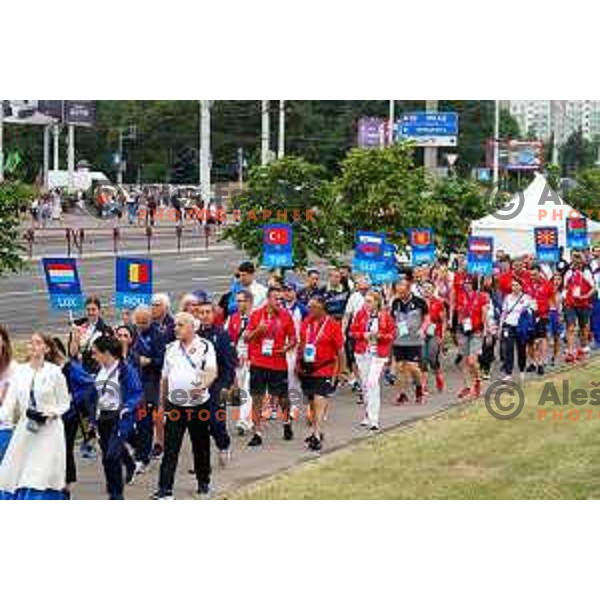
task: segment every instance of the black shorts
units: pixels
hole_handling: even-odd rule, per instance
[[[261,367],[250,366],[250,394],[253,396],[264,396],[267,392],[271,395],[279,397],[287,397],[288,391],[288,372],[269,369]]]
[[[393,346],[393,352],[394,360],[397,362],[407,362],[420,363],[422,359],[422,346]]]
[[[549,318],[538,318],[535,324],[534,339],[545,339],[547,336]]]
[[[329,377],[313,377],[303,376],[301,379],[301,383],[303,392],[311,401],[315,396],[319,396],[327,398],[333,394],[335,390],[335,386],[333,383],[333,378]]]

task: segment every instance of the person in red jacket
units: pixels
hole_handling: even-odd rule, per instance
[[[464,385],[463,389],[459,392],[458,397],[462,399],[467,397],[476,398],[481,395],[481,380],[479,364],[479,356],[481,352],[483,339],[488,325],[487,312],[488,298],[487,294],[477,291],[477,279],[469,275],[464,281],[463,287],[464,293],[461,298],[461,302],[457,307],[457,318],[458,330],[457,335],[458,351],[465,359],[465,364],[463,369]]]
[[[321,451],[323,437],[321,432],[323,419],[328,407],[328,399],[335,391],[335,381],[339,374],[343,360],[344,340],[340,322],[327,314],[326,307],[326,300],[320,296],[314,296],[308,303],[309,314],[301,324],[297,366],[303,391],[309,401],[310,411],[311,431],[309,436],[305,440],[310,450]]]
[[[244,337],[248,345],[248,354],[250,366],[250,391],[253,402],[253,410],[254,434],[248,445],[252,447],[262,445],[262,428],[261,423],[262,405],[265,394],[269,393],[279,404],[283,418],[283,436],[286,441],[293,440],[293,433],[290,421],[290,410],[288,392],[288,377],[287,352],[295,347],[297,341],[294,323],[288,311],[282,307],[281,290],[271,287],[267,293],[266,304],[258,308],[251,314]]]
[[[383,306],[382,296],[376,291],[368,291],[365,297],[365,305],[358,312],[350,328],[350,333],[354,341],[354,350],[365,400],[365,416],[360,426],[369,427],[371,431],[379,430],[379,419],[381,400],[380,380],[384,367],[387,362],[395,335],[395,323],[390,314]]]

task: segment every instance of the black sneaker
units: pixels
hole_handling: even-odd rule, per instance
[[[125,481],[126,485],[133,485],[137,472],[135,465],[132,467],[127,467],[126,472]]]
[[[286,423],[283,427],[283,439],[287,441],[289,441],[293,439],[293,431],[291,425],[292,424]]]
[[[540,376],[544,376],[545,372],[545,369],[543,365],[538,365],[537,370],[537,375]]]
[[[160,489],[156,491],[150,496],[150,499],[155,500],[174,500],[174,497],[172,491],[169,491],[161,490]]]
[[[249,448],[250,447],[254,447],[261,446],[263,442],[262,440],[262,436],[256,433],[255,432],[253,436],[248,443]]]
[[[311,451],[315,451],[317,452],[321,450],[322,448],[322,444],[320,440],[315,436],[312,436],[310,441],[308,445],[308,447]]]
[[[157,460],[161,459],[163,453],[163,449],[161,445],[159,444],[155,444],[152,450],[151,455],[151,459],[153,460]]]
[[[529,373],[535,373],[536,371],[537,370],[535,365],[533,364],[531,364],[527,367],[526,372]]]
[[[198,485],[198,486],[196,494],[202,497],[206,497],[210,495],[212,491],[211,487],[209,483],[202,483]]]
[[[398,405],[404,405],[409,404],[409,400],[408,396],[404,393],[401,393],[394,402]]]

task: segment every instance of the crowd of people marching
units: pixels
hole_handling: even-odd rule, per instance
[[[396,406],[427,402],[428,395],[445,391],[448,371],[459,368],[464,382],[457,396],[464,401],[479,397],[484,379],[513,376],[513,371],[543,376],[548,365],[584,360],[593,345],[600,343],[600,246],[590,251],[575,251],[555,265],[536,264],[532,257],[512,258],[498,251],[492,276],[479,277],[468,274],[464,255],[440,256],[433,265],[401,268],[395,285],[373,286],[367,277],[343,267],[330,267],[324,283],[318,269],[290,276],[271,275],[266,286],[257,281],[254,263],[244,261],[236,270],[228,293],[212,299],[202,290],[184,295],[175,311],[167,294],[154,294],[151,304],[122,314],[122,322],[111,326],[104,320],[101,302],[96,296],[85,300],[85,316],[75,321],[63,339],[36,332],[31,336],[28,359],[20,364],[14,361],[8,330],[0,325],[0,498],[68,498],[77,479],[76,445],[82,459],[94,458],[99,446],[108,497],[122,500],[125,486],[146,471],[152,460],[161,461],[154,499],[172,499],[183,438],[189,432],[198,496],[211,493],[211,448],[215,446],[219,464],[224,467],[231,459],[232,435],[247,436],[248,446],[257,450],[264,444],[266,419],[280,420],[283,440],[292,440],[306,419],[306,447],[316,453],[323,448],[329,402],[341,385],[350,387],[360,407],[356,415],[361,427],[378,432],[383,385],[393,386]]]

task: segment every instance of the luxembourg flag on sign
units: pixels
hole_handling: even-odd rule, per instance
[[[62,263],[51,263],[47,266],[47,270],[50,284],[54,285],[69,284],[74,284],[76,281],[75,271],[73,265]]]

